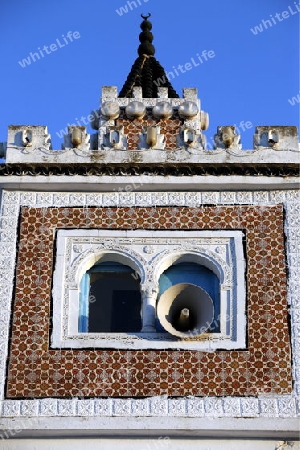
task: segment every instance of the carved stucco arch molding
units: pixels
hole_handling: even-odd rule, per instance
[[[174,248],[170,251],[166,250],[154,257],[151,263],[152,270],[148,270],[148,274],[151,278],[153,283],[157,286],[161,274],[175,263],[182,262],[190,262],[202,265],[211,270],[218,278],[220,282],[220,288],[228,288],[232,283],[232,270],[228,264],[220,257],[216,253],[204,248],[201,249],[193,247],[184,247],[180,246],[174,249]]]
[[[114,246],[110,248],[96,246],[98,247],[93,247],[85,251],[76,258],[73,262],[67,275],[67,279],[69,283],[78,286],[83,274],[93,266],[97,262],[115,261],[130,267],[138,274],[141,280],[141,284],[145,282],[146,276],[145,267],[146,263],[144,259],[137,253],[125,247]]]

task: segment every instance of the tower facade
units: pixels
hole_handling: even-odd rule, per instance
[[[299,232],[299,200],[298,181],[299,147],[296,126],[257,126],[251,150],[242,149],[241,136],[234,126],[219,126],[214,141],[214,149],[207,149],[205,135],[209,122],[208,114],[202,109],[196,88],[184,88],[182,98],[176,93],[160,63],[156,60],[150,21],[145,17],[141,27],[139,54],[120,93],[115,86],[103,86],[100,105],[89,118],[96,133],[90,135],[84,127],[70,125],[61,150],[53,150],[47,128],[43,126],[9,126],[7,143],[0,147],[6,162],[0,166],[1,206],[0,252],[1,348],[1,444],[5,448],[33,448],[39,438],[43,449],[63,444],[58,439],[68,437],[67,445],[77,448],[86,437],[89,448],[112,448],[120,441],[121,448],[212,448],[239,448],[242,436],[249,446],[255,437],[257,448],[288,448],[297,445],[299,405]]]

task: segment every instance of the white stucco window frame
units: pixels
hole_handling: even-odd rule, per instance
[[[91,348],[146,349],[186,349],[208,351],[216,349],[240,349],[246,347],[246,325],[245,304],[246,300],[245,273],[245,261],[243,249],[243,232],[238,230],[202,230],[198,231],[176,230],[161,231],[151,230],[114,230],[81,229],[77,230],[57,230],[56,259],[53,280],[53,330],[51,338],[51,348]],[[167,333],[154,332],[154,317],[151,311],[155,311],[158,291],[158,279],[165,270],[176,262],[194,262],[206,266],[217,275],[220,285],[220,333],[205,332],[196,338],[180,340]],[[79,286],[82,275],[100,259],[104,261],[112,260],[128,265],[139,275],[141,280],[142,316],[143,327],[140,333],[86,333],[78,332],[79,301]]]

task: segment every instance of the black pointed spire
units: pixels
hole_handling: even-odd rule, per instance
[[[139,36],[140,44],[138,50],[139,56],[134,63],[123,87],[118,97],[124,98],[125,97],[129,98],[133,96],[133,87],[142,87],[143,98],[158,98],[158,87],[164,87],[168,88],[168,96],[171,98],[177,98],[179,97],[169,81],[164,69],[156,59],[154,56],[155,52],[155,49],[152,43],[153,39],[153,35],[151,31],[152,27],[152,23],[147,19],[152,15],[150,14],[147,16],[142,15],[143,21],[140,26],[142,30]]]

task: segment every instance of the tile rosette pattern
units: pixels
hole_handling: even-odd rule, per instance
[[[19,247],[16,271],[16,279],[11,342],[7,380],[7,398],[79,397],[142,397],[163,395],[174,396],[252,396],[260,394],[287,394],[292,392],[291,360],[287,317],[286,278],[282,205],[267,206],[241,205],[219,205],[195,207],[178,206],[174,207],[74,207],[22,208],[21,213]],[[55,230],[60,228],[187,229],[241,229],[246,230],[248,326],[248,350],[204,352],[190,351],[169,351],[73,350],[54,350],[48,347],[51,321],[51,283],[53,264]]]

